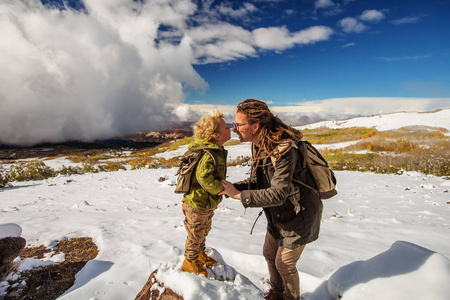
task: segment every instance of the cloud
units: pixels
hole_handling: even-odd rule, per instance
[[[422,59],[426,59],[431,57],[431,55],[415,55],[417,56],[412,56],[394,57],[379,57],[379,59],[385,61],[389,62],[400,61],[408,60],[412,61],[416,61]]]
[[[253,31],[253,35],[255,46],[267,50],[282,50],[290,48],[296,45],[303,45],[310,44],[329,39],[333,32],[329,27],[321,26],[315,26],[298,32],[291,33],[284,27],[259,28]]]
[[[272,106],[270,101],[266,101],[273,113],[277,115],[286,123],[292,125],[303,125],[326,120],[342,120],[359,116],[367,116],[377,114],[382,114],[405,111],[425,112],[440,108],[449,108],[450,98],[419,98],[385,97],[350,97],[348,98],[334,98],[300,102],[286,106]],[[189,105],[191,109],[200,115],[213,109],[217,109],[224,114],[226,122],[233,122],[236,110],[236,105]]]
[[[339,3],[336,3],[331,0],[316,0],[314,4],[315,10],[314,8],[314,13],[316,13],[320,10],[323,15],[328,16],[333,16],[341,14],[344,11]]]
[[[407,24],[418,23],[421,18],[421,16],[415,16],[411,17],[406,17],[398,19],[392,21],[392,24],[397,25]]]
[[[337,5],[331,0],[317,0],[314,4],[315,8],[318,9],[326,9],[331,7],[335,7]]]
[[[366,10],[361,14],[360,18],[362,21],[371,22],[377,22],[385,18],[384,14],[381,12],[377,10]]]
[[[386,17],[382,11],[374,10],[365,10],[360,16],[355,18],[353,17],[347,17],[342,19],[338,22],[338,26],[340,26],[344,32],[351,33],[360,33],[364,31],[368,28],[364,22],[368,22],[373,23],[378,22],[384,19]]]
[[[200,116],[199,115],[199,114],[193,111],[189,105],[181,105],[173,109],[173,113],[177,116],[178,120],[182,121],[183,122],[190,122],[198,120]]]
[[[243,4],[240,8],[235,9],[222,3],[216,5],[213,1],[165,0],[130,1],[126,0],[83,0],[84,7],[80,10],[45,6],[38,0],[2,0],[0,4],[0,54],[0,143],[29,145],[44,142],[58,142],[70,140],[90,141],[158,128],[188,116],[189,111],[172,111],[172,104],[179,104],[183,102],[189,90],[206,90],[209,84],[194,70],[193,64],[231,61],[258,56],[260,51],[281,51],[295,46],[311,44],[329,39],[332,33],[331,28],[320,26],[311,27],[297,32],[291,32],[285,27],[258,28],[250,31],[238,25],[224,22],[228,17],[235,20],[248,18],[250,14],[257,12],[256,2]]]
[[[223,3],[219,5],[218,11],[222,14],[233,18],[238,19],[245,17],[249,14],[258,11],[258,10],[255,5],[252,4],[247,2],[248,3],[244,3],[242,7],[238,9],[233,9],[230,3]]]
[[[348,98],[335,98],[303,102],[298,103],[297,109],[290,107],[291,112],[303,110],[318,114],[330,114],[331,112],[330,107],[333,107],[332,112],[334,115],[343,116],[349,116],[360,115],[364,116],[378,114],[406,111],[412,111],[423,112],[433,110],[439,108],[447,108],[450,98],[419,98],[385,97],[350,97]]]
[[[350,17],[345,17],[347,18],[341,19],[338,23],[338,24],[342,29],[345,32],[350,33],[352,32],[359,33],[363,31],[367,28],[362,22],[358,21],[358,19]]]
[[[344,48],[351,47],[357,45],[353,42],[349,43],[348,43],[342,46],[342,48]]]

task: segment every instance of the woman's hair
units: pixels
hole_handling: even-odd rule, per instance
[[[303,135],[299,130],[287,125],[271,112],[269,108],[265,102],[255,99],[247,99],[238,104],[237,108],[237,112],[240,112],[246,115],[249,123],[259,123],[260,127],[258,137],[259,141],[258,142],[259,147],[265,151],[269,156],[274,154],[277,150],[277,146],[289,140],[296,141],[300,141]],[[281,155],[279,152],[277,156]]]
[[[225,116],[216,109],[210,113],[203,115],[199,121],[193,126],[194,132],[194,137],[198,139],[202,139],[208,141],[210,141],[219,137],[219,130],[221,121]]]

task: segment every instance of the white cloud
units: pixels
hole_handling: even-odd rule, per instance
[[[189,105],[181,105],[173,109],[173,113],[176,115],[179,120],[184,122],[189,121],[191,122],[199,119],[199,114],[193,111]]]
[[[242,7],[238,9],[233,9],[230,3],[221,3],[218,9],[221,14],[232,17],[232,18],[239,19],[245,17],[249,14],[258,11],[258,10],[255,5],[247,2],[245,3],[244,3]]]
[[[300,125],[327,120],[342,120],[357,116],[367,116],[377,114],[382,114],[405,111],[424,112],[440,108],[449,108],[450,98],[413,98],[391,97],[352,97],[348,98],[334,98],[300,102],[294,105],[284,106],[272,106],[268,100],[267,102],[272,112],[280,117],[286,123],[292,125]],[[236,109],[236,105],[223,106],[205,105],[190,105],[191,109],[200,114],[212,109],[216,108],[226,115],[227,122],[233,122]]]
[[[88,14],[69,10],[61,11],[44,7],[39,1],[3,1],[0,5],[0,29],[2,36],[0,43],[0,107],[0,143],[31,144],[41,142],[57,142],[73,139],[88,141],[99,138],[111,137],[153,128],[155,123],[163,124],[170,121],[170,113],[165,107],[165,103],[179,103],[185,99],[183,84],[200,89],[206,88],[207,84],[192,67],[193,54],[187,38],[178,45],[155,45],[159,23],[145,5],[136,2],[84,0]],[[190,15],[190,7],[174,6],[166,9],[176,9],[178,14]],[[163,20],[183,27],[179,19]]]
[[[377,22],[385,18],[384,14],[380,11],[376,10],[366,10],[361,14],[360,19],[367,22]]]
[[[379,57],[380,60],[383,60],[388,62],[401,61],[407,60],[416,61],[420,59],[426,59],[431,57],[431,55],[415,55],[417,56],[412,56],[394,57]]]
[[[315,9],[314,10],[315,14],[316,13],[321,9],[321,13],[325,16],[333,16],[341,14],[341,13],[345,10],[341,9],[341,4],[338,3],[331,0],[317,0],[314,4]]]
[[[342,48],[345,48],[355,46],[355,43],[353,42],[349,43],[348,43],[342,46]]]
[[[224,17],[242,19],[257,11],[256,2],[244,4],[237,9],[210,1],[197,2],[190,0],[154,0],[140,1],[118,0],[83,0],[85,11],[62,10],[46,7],[38,0],[2,0],[0,4],[0,71],[0,143],[29,144],[44,142],[57,142],[74,139],[88,141],[101,138],[107,138],[163,126],[180,115],[167,108],[168,104],[182,103],[186,97],[186,92],[191,89],[204,90],[209,86],[194,68],[193,64],[231,61],[256,56],[262,51],[280,51],[299,45],[305,45],[328,40],[333,32],[329,27],[315,26],[293,33],[285,27],[260,28],[250,31],[240,26],[219,21]]]
[[[314,4],[315,8],[318,9],[326,9],[331,7],[335,7],[336,4],[331,0],[317,0]]]
[[[391,22],[395,25],[410,24],[419,22],[419,21],[421,17],[419,16],[415,16],[413,17],[406,17],[399,19],[394,20]]]
[[[363,31],[367,28],[362,22],[358,21],[358,19],[350,17],[346,17],[348,18],[341,19],[338,23],[338,24],[342,29],[344,32],[348,32],[348,33],[352,32],[359,33]]]
[[[301,45],[310,44],[329,39],[333,32],[329,27],[321,26],[316,26],[297,32],[291,33],[284,27],[259,28],[254,30],[253,34],[255,45],[263,49],[272,50],[283,50],[292,47],[297,44]]]

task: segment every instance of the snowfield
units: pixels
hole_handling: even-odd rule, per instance
[[[447,135],[450,135],[450,109],[444,109],[436,111],[423,113],[410,112],[375,115],[367,117],[354,118],[346,121],[326,121],[297,127],[295,128],[304,129],[302,128],[312,129],[320,127],[336,128],[363,127],[374,128],[380,131],[384,131],[396,129],[404,127],[421,125],[422,126],[444,128],[448,130]]]
[[[158,269],[157,279],[186,299],[199,300],[214,299],[262,299],[262,294],[267,288],[268,271],[262,252],[266,223],[263,215],[258,221],[251,236],[249,232],[260,210],[254,209],[244,210],[240,202],[229,198],[223,201],[215,212],[212,229],[207,239],[207,245],[212,256],[220,263],[208,271],[208,278],[180,271],[186,235],[181,208],[181,195],[173,194],[176,169],[168,169],[148,169],[56,177],[44,181],[14,182],[12,187],[0,188],[0,219],[4,226],[0,236],[22,235],[30,246],[51,245],[56,241],[77,237],[92,237],[99,249],[98,257],[88,262],[77,275],[75,285],[58,299],[70,300],[111,300],[134,299],[144,285],[153,270]],[[306,300],[357,300],[384,299],[407,300],[448,300],[450,293],[450,180],[414,172],[392,175],[340,171],[336,173],[338,184],[338,195],[324,202],[321,233],[318,240],[307,245],[297,265],[300,276],[302,297]],[[250,143],[227,147],[230,159],[250,154]],[[248,177],[249,167],[229,167],[228,180],[237,181]],[[28,267],[50,263],[27,259],[16,264]],[[169,157],[182,153],[183,149],[162,154]],[[4,293],[8,283],[2,282],[0,286],[0,298]],[[61,261],[61,255],[47,260]],[[19,224],[22,232],[16,227],[10,224]],[[441,123],[438,127],[450,126]]]
[[[234,270],[232,280],[218,282],[211,273],[208,279],[180,271],[186,234],[180,204],[181,196],[174,194],[175,169],[157,169],[113,172],[52,178],[44,181],[14,183],[13,187],[2,189],[0,193],[0,214],[2,222],[19,224],[22,228],[22,235],[30,245],[51,245],[56,240],[87,236],[92,237],[100,250],[98,257],[88,263],[78,275],[75,284],[61,299],[133,299],[145,283],[151,271],[157,268],[168,271],[157,274],[165,284],[188,299],[261,299],[260,293],[267,288],[268,273],[262,251],[266,223],[262,216],[257,223],[253,235],[248,233],[260,209],[244,209],[237,200],[225,199],[215,213],[212,230],[207,239],[207,245],[223,260],[222,267]],[[300,273],[302,293],[305,299],[336,299],[337,295],[342,295],[344,299],[448,299],[450,275],[450,213],[449,196],[450,182],[441,178],[414,173],[399,175],[386,175],[352,172],[337,172],[339,195],[325,201],[320,239],[307,246],[297,266]],[[247,176],[249,167],[234,167],[229,169],[229,180],[240,180]],[[160,177],[167,178],[162,182],[158,181]]]

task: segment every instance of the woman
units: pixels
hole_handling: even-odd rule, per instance
[[[268,106],[262,101],[254,99],[248,99],[238,104],[233,131],[238,134],[241,142],[252,141],[252,156],[253,160],[251,178],[234,184],[224,180],[220,181],[224,187],[222,194],[241,200],[244,207],[262,207],[265,213],[268,224],[263,250],[263,254],[267,262],[269,272],[271,288],[265,295],[265,299],[300,299],[299,276],[296,267],[297,262],[306,244],[318,239],[322,210],[322,203],[318,194],[311,190],[293,182],[293,178],[300,178],[299,173],[307,171],[302,168],[302,159],[297,148],[296,141],[300,141],[302,137],[301,132],[285,124],[269,110]],[[314,182],[305,182],[311,186]]]

